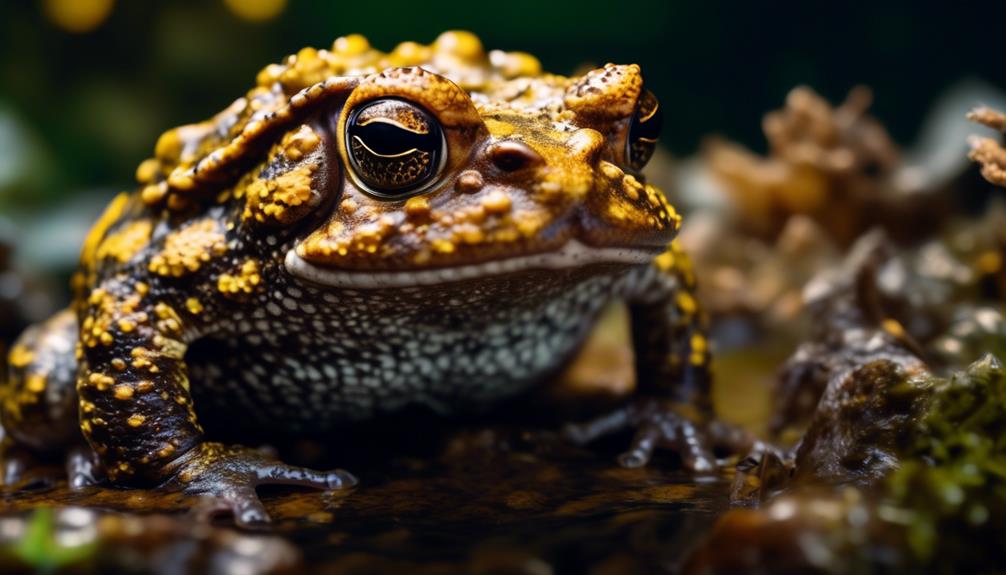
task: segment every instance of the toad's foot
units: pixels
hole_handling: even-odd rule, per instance
[[[31,481],[29,470],[36,465],[33,457],[25,450],[3,441],[0,445],[0,486],[9,487],[22,487]]]
[[[67,453],[65,465],[68,483],[71,489],[81,489],[99,484],[104,478],[104,473],[93,450],[89,446],[81,445],[71,448]]]
[[[650,398],[638,398],[604,416],[582,424],[569,424],[563,430],[563,434],[569,439],[579,444],[585,444],[598,438],[628,428],[635,428],[636,432],[629,449],[617,457],[622,467],[633,468],[647,466],[656,448],[669,449],[679,453],[685,466],[693,474],[711,474],[719,468],[712,448],[717,447],[725,448],[732,453],[744,453],[757,448],[761,444],[749,432],[706,415],[692,406],[665,400]]]
[[[0,449],[0,487],[8,487],[16,490],[56,484],[61,478],[52,465],[43,465],[39,459],[27,450],[13,445],[2,445]],[[64,464],[68,486],[73,490],[81,489],[98,484],[103,479],[104,475],[93,451],[87,445],[79,445],[70,448],[65,454]]]
[[[208,497],[207,503],[196,510],[210,516],[218,512],[231,512],[237,525],[246,527],[269,522],[270,518],[256,492],[256,488],[261,485],[293,485],[325,490],[353,487],[358,482],[354,476],[343,470],[321,472],[301,467],[286,465],[263,451],[241,446],[227,446],[222,444],[205,442],[198,445],[179,459],[177,469],[165,485],[190,494]]]

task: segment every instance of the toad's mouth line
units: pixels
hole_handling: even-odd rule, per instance
[[[651,262],[659,252],[636,248],[590,247],[576,240],[570,240],[559,249],[545,253],[526,255],[474,264],[450,267],[395,272],[381,271],[348,271],[325,268],[308,262],[298,255],[295,249],[290,249],[285,258],[285,266],[288,272],[297,277],[315,283],[332,287],[364,289],[416,287],[450,283],[512,273],[527,270],[562,270],[597,264],[645,264]]]

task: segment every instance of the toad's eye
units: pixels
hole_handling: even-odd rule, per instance
[[[653,154],[659,137],[663,122],[662,114],[656,97],[646,89],[641,95],[629,130],[626,145],[626,159],[629,167],[636,171],[642,170]]]
[[[445,140],[440,126],[430,114],[418,106],[399,99],[382,99],[364,105],[354,111],[348,119],[346,131],[346,144],[353,170],[362,182],[376,195],[395,198],[420,190],[434,181],[445,163]]]

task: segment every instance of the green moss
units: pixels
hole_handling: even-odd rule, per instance
[[[949,379],[920,380],[917,384],[932,388],[930,398],[921,404],[921,412],[908,435],[901,465],[885,482],[886,495],[894,504],[908,511],[906,540],[915,559],[937,571],[969,565],[979,569],[1000,552],[1006,542],[1006,373],[995,356],[987,355],[963,372]]]

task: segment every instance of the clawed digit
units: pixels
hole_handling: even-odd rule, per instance
[[[567,425],[564,429],[564,436],[580,445],[627,428],[635,428],[636,432],[628,449],[617,457],[619,464],[628,468],[642,467],[649,463],[655,450],[659,448],[670,450],[679,454],[686,469],[695,474],[707,474],[715,472],[718,466],[713,447],[723,447],[733,453],[745,453],[760,443],[749,432],[718,420],[702,416],[694,417],[684,414],[688,411],[675,403],[649,399],[640,399],[586,423]]]

